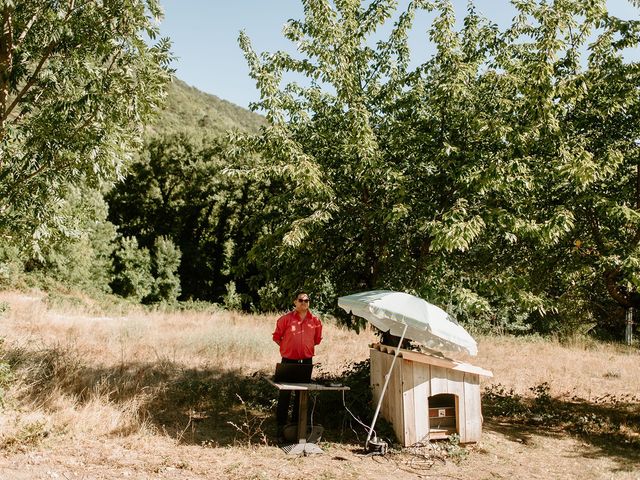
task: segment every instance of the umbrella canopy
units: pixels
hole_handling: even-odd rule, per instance
[[[382,290],[363,292],[338,298],[338,305],[346,311],[365,319],[382,331],[400,337],[407,325],[405,337],[422,344],[428,348],[443,352],[465,352],[471,355],[477,355],[477,345],[475,341],[464,328],[459,325],[455,319],[446,312],[438,307],[427,302],[423,299],[406,293]]]

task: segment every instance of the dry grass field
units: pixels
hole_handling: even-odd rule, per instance
[[[87,299],[71,307],[51,300],[41,293],[1,292],[0,335],[0,361],[10,365],[10,370],[0,369],[0,479],[204,479],[213,478],[268,479],[452,478],[465,479],[523,478],[640,479],[640,352],[636,349],[579,339],[568,343],[537,338],[479,337],[479,355],[471,362],[494,372],[494,377],[483,384],[484,431],[481,443],[462,448],[451,441],[407,449],[394,448],[385,456],[365,456],[362,447],[366,432],[345,411],[340,394],[328,393],[318,396],[313,415],[325,426],[321,456],[289,457],[275,445],[273,407],[276,391],[260,376],[270,373],[279,355],[270,338],[276,316],[252,316],[220,311],[154,312],[116,308],[107,313]],[[318,375],[354,382],[344,401],[351,410],[367,422],[373,413],[365,392],[366,372],[361,362],[368,358],[368,345],[377,340],[369,330],[357,334],[326,322],[323,342],[317,350]]]

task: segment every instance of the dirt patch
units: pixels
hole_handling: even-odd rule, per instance
[[[429,450],[393,451],[384,456],[364,456],[360,445],[323,442],[324,455],[293,458],[274,445],[216,447],[179,445],[164,436],[112,438],[97,440],[50,440],[38,448],[22,452],[4,452],[0,458],[0,478],[7,480],[66,479],[111,479],[115,478],[150,479],[309,479],[377,479],[400,478],[406,479],[433,478],[478,479],[640,479],[640,464],[607,456],[599,449],[561,432],[543,432],[525,427],[501,423],[486,423],[481,443],[467,447],[468,455],[458,461],[429,454]]]

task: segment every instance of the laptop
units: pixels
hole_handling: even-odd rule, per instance
[[[295,383],[310,383],[313,364],[285,363],[277,363],[274,378],[274,382]]]

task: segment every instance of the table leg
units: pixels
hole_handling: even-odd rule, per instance
[[[306,436],[307,438],[307,420],[308,398],[308,392],[303,390],[304,391],[300,391],[297,432],[298,443],[292,446],[288,449],[287,453],[293,455],[301,455],[319,454],[323,453],[320,447],[312,443],[307,443]]]
[[[308,391],[301,390],[299,397],[298,428],[297,432],[298,444],[306,444],[307,422],[308,396]]]

